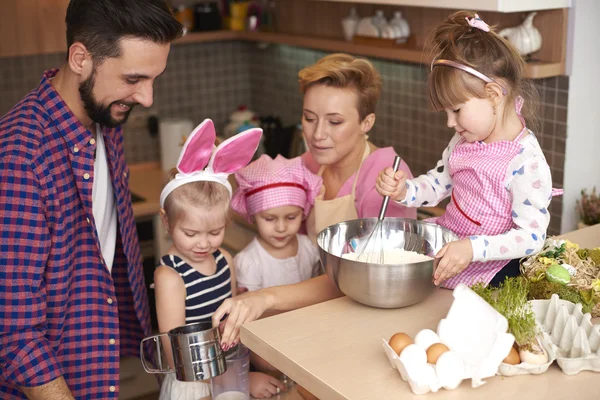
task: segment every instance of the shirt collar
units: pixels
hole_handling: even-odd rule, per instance
[[[59,132],[65,139],[71,151],[75,153],[86,146],[90,145],[90,141],[93,137],[92,132],[85,128],[52,85],[50,81],[58,73],[59,69],[52,69],[44,72],[40,83],[37,90],[38,97],[47,114],[49,120],[48,124],[54,124]],[[120,128],[112,129],[107,129],[102,126],[102,132],[112,138]],[[99,131],[98,134],[103,134]]]

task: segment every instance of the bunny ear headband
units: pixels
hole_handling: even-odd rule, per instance
[[[184,144],[177,163],[178,174],[163,189],[160,196],[160,207],[164,207],[165,200],[172,191],[185,184],[198,181],[210,181],[219,183],[225,186],[231,196],[232,188],[226,177],[231,174],[246,166],[251,160],[259,144],[263,129],[255,128],[247,130],[227,139],[215,148],[214,144],[216,136],[213,120],[206,119],[195,128]]]

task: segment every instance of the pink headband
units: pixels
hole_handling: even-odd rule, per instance
[[[507,96],[508,92],[503,86],[498,84],[495,80],[472,68],[468,66],[454,61],[443,59],[439,59],[434,61],[433,61],[431,66],[431,70],[437,66],[445,66],[454,68],[459,69],[477,77],[478,78],[488,83],[496,83],[501,87],[503,95]]]
[[[164,208],[164,203],[169,194],[179,187],[188,183],[199,181],[210,181],[219,183],[225,186],[231,195],[232,189],[227,177],[245,166],[250,162],[259,144],[262,134],[262,130],[258,128],[249,129],[225,140],[216,149],[214,145],[216,137],[215,129],[212,120],[206,119],[195,128],[184,144],[177,165],[178,174],[163,189],[160,196],[160,206]]]
[[[308,170],[299,157],[289,160],[279,155],[273,160],[267,155],[263,155],[257,160],[239,171],[235,175],[238,185],[231,202],[231,208],[252,223],[252,216],[260,212],[270,209],[283,206],[297,206],[303,209],[303,217],[307,216],[321,187],[322,179]]]

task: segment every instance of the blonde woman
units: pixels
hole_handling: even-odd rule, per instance
[[[396,154],[392,147],[378,148],[368,140],[368,134],[376,121],[375,110],[381,89],[381,76],[369,61],[342,54],[332,54],[321,59],[315,64],[300,71],[299,76],[300,88],[304,95],[302,125],[309,151],[301,157],[308,168],[323,178],[323,186],[307,221],[307,234],[314,240],[318,232],[329,225],[348,220],[378,216],[382,198],[375,190],[375,181],[380,170],[392,163]],[[283,312],[332,299],[343,295],[326,274],[297,284],[273,287],[247,293],[234,299],[227,299],[213,315],[213,324],[218,324],[224,316],[228,314],[222,337],[223,346],[239,341],[239,327],[244,323],[257,319],[266,311]],[[387,210],[387,216],[416,218],[416,210],[395,204]],[[412,176],[409,167],[403,161],[399,169],[408,176]]]
[[[309,170],[323,177],[323,186],[307,222],[307,234],[315,241],[317,234],[329,225],[348,220],[378,216],[382,199],[375,189],[376,178],[380,170],[393,164],[396,153],[392,147],[379,148],[369,141],[369,133],[376,121],[375,109],[381,90],[381,79],[379,73],[369,61],[344,54],[332,54],[321,59],[315,64],[300,71],[299,76],[300,89],[304,96],[302,121],[303,131],[309,151],[301,156]],[[416,210],[395,204],[387,210],[386,216],[416,218]],[[402,161],[399,170],[412,177],[408,165]]]

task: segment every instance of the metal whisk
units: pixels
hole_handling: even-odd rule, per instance
[[[371,264],[384,264],[384,253],[383,222],[389,201],[389,196],[384,196],[384,198],[380,210],[377,223],[374,228],[369,234],[361,249],[357,260],[363,262]],[[401,158],[400,156],[395,156],[393,167],[394,173],[397,172],[400,164]]]

